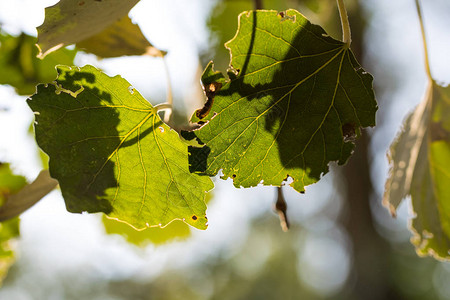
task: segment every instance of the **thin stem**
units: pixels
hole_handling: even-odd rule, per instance
[[[351,32],[347,13],[344,2],[344,0],[337,0],[337,3],[341,21],[342,26],[343,38],[343,42],[349,46],[351,43]]]
[[[419,19],[420,27],[421,27],[422,39],[424,51],[425,68],[427,76],[429,80],[432,80],[431,72],[430,67],[429,61],[428,50],[426,39],[426,35],[425,32],[423,19],[421,9],[420,2],[421,1],[417,0],[415,1]]]
[[[254,4],[255,11],[256,10],[261,10],[263,9],[263,5],[262,0],[253,0]]]
[[[162,57],[163,62],[165,70],[167,83],[167,96],[166,103],[162,103],[159,107],[165,105],[164,108],[159,108],[158,111],[163,109],[167,110],[164,115],[164,121],[165,123],[169,123],[172,114],[173,106],[173,99],[171,82],[170,78],[169,71],[166,61],[164,57]]]
[[[288,231],[290,226],[289,223],[287,216],[287,205],[284,197],[282,191],[281,187],[277,187],[277,200],[275,205],[275,209],[279,216],[280,221],[280,225],[283,231],[286,232]]]
[[[172,104],[168,103],[161,103],[154,106],[154,108],[155,108],[157,112],[165,110],[167,115],[167,112],[172,110]]]

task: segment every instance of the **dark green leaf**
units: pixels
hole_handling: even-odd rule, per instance
[[[27,101],[36,115],[35,133],[38,144],[50,157],[49,165],[51,176],[59,181],[68,211],[74,212],[105,212],[111,217],[125,222],[138,229],[154,226],[163,227],[177,218],[193,226],[202,229],[206,228],[205,205],[204,200],[206,191],[212,189],[213,185],[210,179],[189,172],[187,147],[179,138],[178,134],[163,123],[153,107],[125,80],[119,76],[111,78],[91,66],[86,66],[81,69],[59,66],[57,80],[52,84],[38,86],[38,92]]]

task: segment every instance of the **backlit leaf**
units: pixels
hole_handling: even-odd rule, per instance
[[[239,18],[239,27],[235,37],[226,44],[231,53],[231,64],[233,68],[229,73],[228,81],[219,73],[213,71],[211,63],[206,69],[202,79],[211,107],[205,117],[197,112],[192,121],[207,122],[193,133],[204,146],[200,148],[190,147],[191,171],[213,175],[222,170],[224,178],[233,177],[235,186],[251,187],[260,184],[280,186],[289,176],[293,179],[291,186],[298,191],[304,191],[304,186],[316,182],[328,169],[329,162],[334,161],[344,165],[354,148],[353,140],[360,134],[360,127],[374,126],[377,107],[372,88],[372,76],[362,69],[346,45],[326,35],[321,27],[313,25],[294,9],[279,13],[272,11],[243,12]]]
[[[162,122],[155,109],[125,80],[119,76],[111,78],[91,66],[80,68],[60,66],[58,70],[58,78],[53,84],[39,85],[37,93],[27,101],[36,115],[35,133],[38,144],[49,156],[49,169],[52,177],[58,180],[65,200],[67,209],[71,212],[105,212],[111,217],[125,222],[138,229],[154,226],[164,227],[173,220],[180,219],[193,226],[202,229],[206,228],[205,205],[204,200],[206,191],[212,189],[213,185],[210,178],[189,173],[187,146],[182,142],[177,134]]]
[[[398,206],[406,196],[411,195],[412,203],[412,208],[415,214],[411,226],[414,235],[411,240],[416,247],[418,255],[431,255],[440,259],[450,259],[450,130],[450,87],[442,87],[434,82],[430,82],[427,91],[423,100],[405,122],[403,129],[390,148],[389,158],[391,165],[390,175],[386,183],[383,203],[394,216]]]
[[[37,28],[38,34],[38,45],[40,49],[40,57],[43,57],[49,53],[61,47],[79,42],[99,33],[115,22],[119,19],[127,15],[129,11],[139,0],[110,0],[106,1],[90,0],[60,0],[58,3],[45,9],[45,19],[43,24]]]
[[[187,239],[191,234],[191,227],[184,223],[179,221],[172,222],[163,228],[155,227],[147,228],[143,230],[136,230],[122,222],[103,216],[102,221],[107,234],[118,234],[125,238],[127,242],[140,246],[144,246],[150,243],[156,245],[160,245],[175,241]],[[212,192],[206,193],[205,203],[208,204],[212,197]]]

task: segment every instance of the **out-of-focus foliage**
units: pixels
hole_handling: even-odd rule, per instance
[[[32,95],[36,90],[36,84],[43,82],[50,82],[56,78],[55,67],[58,64],[72,65],[77,50],[62,49],[49,55],[42,60],[37,58],[38,50],[36,46],[36,38],[23,33],[16,37],[0,31],[0,84],[7,84],[13,86],[19,95]]]
[[[37,27],[38,35],[38,44],[40,51],[39,56],[43,57],[61,47],[73,44],[84,40],[103,31],[106,28],[114,23],[119,19],[127,15],[129,11],[139,0],[112,0],[108,1],[88,0],[60,0],[58,3],[45,9],[45,19],[43,24]]]
[[[125,16],[99,33],[77,43],[76,46],[82,50],[96,55],[102,58],[118,57],[128,55],[146,55],[162,57],[167,53],[161,51],[151,45],[142,33],[138,25],[134,24],[128,16]]]
[[[6,275],[10,267],[14,262],[15,258],[14,250],[16,242],[15,240],[19,235],[19,220],[17,217],[6,221],[0,222],[0,285]],[[7,197],[18,192],[26,183],[25,177],[14,175],[10,169],[9,164],[0,163],[0,208],[6,202]]]
[[[407,118],[402,131],[390,148],[390,161],[392,165],[383,201],[394,216],[398,206],[406,196],[411,195],[413,209],[416,215],[412,222],[412,229],[414,233],[412,241],[416,248],[419,255],[430,255],[443,259],[450,259],[450,174],[449,170],[450,162],[450,87],[443,87],[431,80],[428,89],[422,102],[411,115]]]

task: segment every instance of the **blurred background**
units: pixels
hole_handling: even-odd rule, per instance
[[[291,229],[286,234],[281,230],[278,217],[272,210],[277,195],[274,187],[235,189],[230,181],[215,180],[216,188],[210,193],[208,209],[209,229],[199,231],[177,222],[165,229],[150,229],[139,234],[95,215],[68,214],[59,190],[54,191],[21,216],[20,237],[15,243],[16,259],[0,289],[0,299],[308,299],[450,299],[450,264],[427,258],[419,258],[409,240],[408,221],[410,217],[408,200],[403,202],[395,219],[380,205],[388,169],[386,152],[404,118],[421,99],[426,84],[419,24],[413,0],[346,0],[353,37],[352,48],[362,66],[374,76],[374,86],[378,102],[377,127],[366,131],[358,141],[355,153],[345,167],[335,167],[318,183],[308,187],[303,195],[286,186],[282,190],[287,202]],[[203,67],[213,59],[217,69],[225,72],[229,63],[229,53],[222,45],[236,33],[238,13],[254,8],[253,0],[221,0],[142,0],[130,11],[130,16],[153,45],[169,52],[165,58],[174,96],[176,120],[181,124],[205,101],[199,81]],[[30,127],[34,116],[21,95],[11,85],[0,85],[0,161],[10,163],[14,172],[32,181],[43,167]],[[95,55],[77,52],[74,63],[79,66],[91,63],[111,75],[121,74],[153,104],[165,101],[167,92],[166,72],[161,58],[135,56],[98,60]],[[450,34],[450,2],[446,0],[423,1],[425,25],[429,43],[432,74],[439,83],[450,83]],[[56,0],[0,0],[0,16],[1,34],[18,37],[23,33],[36,37],[36,28],[44,21],[44,8],[56,4]],[[339,16],[334,0],[263,0],[263,8],[281,10],[295,8],[336,38],[341,39]],[[73,47],[69,47],[65,56],[74,55]]]

